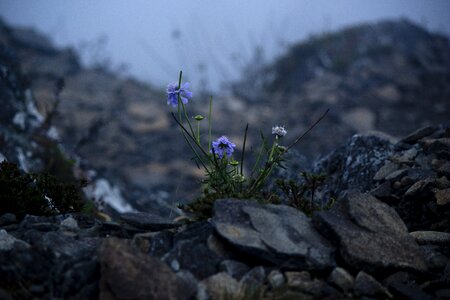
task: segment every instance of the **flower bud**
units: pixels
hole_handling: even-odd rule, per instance
[[[194,119],[198,121],[200,121],[204,119],[204,116],[200,115],[196,115],[195,117],[194,115]]]

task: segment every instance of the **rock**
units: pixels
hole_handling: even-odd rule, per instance
[[[21,240],[17,239],[13,236],[8,234],[4,229],[0,230],[0,251],[10,251],[15,249],[24,248],[29,248],[30,246],[29,244]]]
[[[240,251],[257,258],[288,268],[319,269],[329,268],[334,265],[333,254],[334,250],[323,237],[319,235],[312,225],[311,220],[301,212],[291,207],[280,205],[260,205],[252,201],[232,199],[221,199],[215,201],[214,210],[214,216],[212,221],[217,234]]]
[[[363,296],[368,296],[388,298],[394,298],[385,287],[374,278],[370,275],[364,272],[365,271],[360,271],[357,275],[355,280],[354,289],[356,295]]]
[[[387,182],[384,182],[380,185],[370,191],[370,194],[375,197],[381,199],[391,198],[392,196],[391,182],[389,181],[385,181]]]
[[[151,256],[160,257],[167,253],[172,249],[173,245],[173,238],[174,234],[172,232],[168,231],[163,231],[159,232],[155,235],[153,237],[150,241],[149,251],[148,252]]]
[[[374,180],[378,181],[383,180],[389,175],[398,170],[399,167],[398,164],[391,162],[388,161],[377,171],[373,178],[373,180]]]
[[[130,246],[124,241],[115,238],[105,239],[105,240],[99,249],[98,254],[101,268],[100,289],[99,299],[188,299],[191,295],[186,292],[184,282],[173,273],[168,266],[159,260],[144,254]]]
[[[411,232],[410,234],[416,241],[419,245],[426,245],[428,244],[435,245],[450,246],[450,233],[445,232],[427,231],[414,231],[416,232]]]
[[[420,247],[427,265],[430,270],[438,271],[442,271],[446,266],[449,261],[450,261],[448,257],[441,253],[444,252],[441,247],[433,245],[424,245]]]
[[[354,283],[355,280],[353,276],[344,269],[339,267],[336,267],[331,273],[328,278],[328,282],[337,287],[342,291],[345,293],[349,292],[353,287]]]
[[[421,288],[409,274],[404,272],[399,272],[391,275],[384,280],[384,284],[388,287],[390,292],[392,292],[393,296],[397,299],[425,300],[429,300],[434,299],[430,295],[424,292]]]
[[[391,181],[395,181],[400,180],[403,176],[407,174],[408,170],[409,169],[401,169],[396,171],[395,171],[386,176],[385,179]]]
[[[266,277],[266,271],[264,267],[260,266],[256,267],[255,267],[248,272],[241,278],[240,282],[246,286],[257,287],[261,286],[264,282]]]
[[[285,272],[285,276],[287,281],[287,286],[313,296],[315,298],[320,298],[329,295],[333,296],[329,298],[339,298],[339,293],[334,289],[330,286],[326,284],[323,280],[317,279],[312,279],[310,274],[306,270],[301,272]]]
[[[144,233],[136,234],[134,235],[131,244],[143,252],[145,253],[149,253],[152,239],[158,234],[154,232],[146,232],[148,233]]]
[[[367,191],[373,187],[373,179],[375,175],[386,162],[386,160],[392,153],[394,147],[390,141],[373,135],[368,136],[354,135],[347,143],[316,163],[313,171],[316,173],[323,173],[327,174],[326,180],[323,188],[318,191],[322,194],[322,198],[325,202],[331,197],[338,199],[344,198],[348,191],[354,190]]]
[[[435,194],[436,202],[439,205],[445,205],[450,203],[450,188],[448,188],[446,189],[437,191]]]
[[[17,221],[16,216],[14,214],[10,213],[6,213],[0,216],[0,226],[4,226],[12,224],[15,224]]]
[[[173,239],[173,247],[162,258],[168,265],[173,266],[178,265],[178,268],[188,270],[200,280],[215,274],[219,271],[219,265],[222,259],[213,251],[209,248],[207,243],[208,237],[212,234],[213,230],[212,226],[207,222],[198,222],[189,226],[183,231],[175,235]]]
[[[251,269],[247,265],[241,262],[233,260],[224,260],[220,262],[220,267],[219,265],[220,270],[225,272],[234,278],[238,280],[239,280]]]
[[[196,277],[190,272],[186,270],[182,270],[176,273],[177,277],[183,281],[185,289],[185,293],[191,295],[195,295],[197,292],[198,285],[199,283]]]
[[[197,296],[197,299],[203,300],[204,299],[241,299],[238,297],[243,297],[244,292],[241,284],[235,279],[230,276],[224,272],[223,272],[213,275],[202,281],[199,285]]]
[[[280,271],[276,270],[272,270],[267,277],[268,280],[272,288],[278,288],[284,285],[285,284],[285,280],[283,275]]]
[[[407,269],[419,271],[426,271],[426,265],[418,245],[408,233],[407,228],[393,208],[367,194],[353,193],[338,203],[330,211],[314,213],[313,218],[314,223],[319,231],[326,236],[338,246],[342,258],[350,265],[356,268],[370,272],[387,269]]]
[[[75,231],[79,230],[78,224],[76,220],[71,216],[68,217],[62,221],[61,221],[60,225],[65,228],[70,230]]]
[[[436,127],[432,126],[428,126],[419,129],[408,135],[399,142],[410,144],[413,144],[417,142],[419,140],[425,137],[427,137],[433,134],[437,129]]]
[[[415,183],[405,192],[405,196],[408,197],[417,197],[431,194],[431,190],[432,182],[429,178],[424,180],[420,180]]]
[[[172,220],[156,215],[150,213],[142,212],[130,212],[128,213],[124,213],[120,215],[121,220],[128,224],[136,227],[142,229],[153,231],[158,231],[169,228],[174,228],[180,225],[174,223]]]

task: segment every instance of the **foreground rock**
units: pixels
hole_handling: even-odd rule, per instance
[[[339,249],[340,254],[347,264],[354,268],[369,272],[399,270],[403,269],[413,271],[424,272],[427,268],[419,246],[409,234],[406,227],[394,209],[367,194],[353,193],[334,206],[330,211],[317,213],[314,217],[314,223],[321,233],[330,238]]]
[[[154,299],[169,300],[188,299],[191,295],[184,293],[184,284],[172,271],[168,266],[159,260],[139,252],[124,241],[117,239],[106,239],[103,243],[99,250],[99,257],[101,269],[100,290],[99,299]]]
[[[321,236],[317,233],[308,217],[301,212],[291,207],[281,205],[277,206],[273,205],[262,206],[250,201],[226,199],[215,201],[213,223],[218,235],[237,248],[247,254],[286,268],[319,269],[331,268],[335,264],[333,256],[334,248]]]

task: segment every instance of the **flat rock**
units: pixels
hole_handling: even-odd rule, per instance
[[[377,181],[383,180],[384,179],[389,175],[398,170],[399,168],[398,164],[388,161],[378,170],[373,179]]]
[[[29,248],[30,246],[29,244],[21,240],[17,239],[13,236],[7,233],[7,231],[2,229],[1,231],[0,229],[0,251],[8,251],[19,248]]]
[[[291,207],[280,205],[261,205],[251,201],[232,199],[221,199],[215,201],[213,224],[217,234],[239,250],[247,254],[258,258],[287,268],[322,269],[334,266],[334,249],[314,228],[309,218],[301,212]]]
[[[400,142],[409,144],[413,144],[417,142],[419,140],[425,137],[429,136],[434,133],[437,129],[436,127],[432,126],[428,126],[419,129],[413,132],[401,140]]]
[[[394,298],[383,285],[370,275],[364,272],[365,271],[360,271],[357,275],[355,280],[354,289],[355,293],[360,296],[364,295],[365,296],[369,296],[387,298]]]
[[[121,220],[126,223],[135,227],[152,231],[157,231],[169,228],[173,228],[179,226],[171,220],[160,216],[145,212],[127,212],[129,213],[124,213],[120,215]]]
[[[431,231],[414,231],[416,232],[411,232],[410,235],[415,239],[418,244],[423,245],[431,244],[432,245],[437,245],[450,246],[450,233],[445,232]]]
[[[445,189],[441,190],[440,190],[435,193],[436,203],[439,205],[445,205],[450,203],[450,188]]]
[[[342,257],[350,266],[369,272],[388,269],[403,269],[419,271],[426,271],[426,265],[419,247],[415,241],[408,233],[407,228],[394,209],[370,195],[359,193],[351,193],[328,211],[315,213],[313,217],[314,223],[320,232],[326,236],[338,246]]]
[[[188,299],[191,295],[184,292],[184,282],[176,276],[169,267],[158,259],[151,257],[128,245],[125,241],[114,238],[109,238],[104,241],[98,252],[101,269],[100,290],[99,299]]]

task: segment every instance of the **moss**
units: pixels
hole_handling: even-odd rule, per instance
[[[83,208],[84,202],[81,190],[83,183],[75,184],[70,184],[64,183],[47,173],[35,174],[24,173],[19,170],[16,164],[4,161],[0,163],[0,214],[7,213],[14,213],[20,218],[27,214],[38,215],[52,215],[62,213],[78,212]]]

